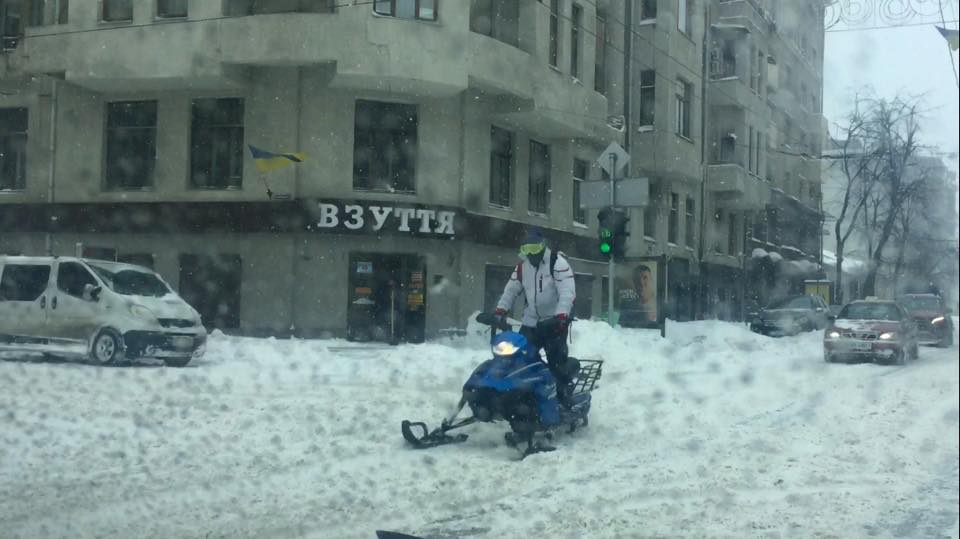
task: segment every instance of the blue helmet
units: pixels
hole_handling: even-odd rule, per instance
[[[514,357],[525,352],[528,347],[528,341],[521,333],[512,332],[505,332],[500,334],[494,339],[492,347],[493,354],[498,357]]]

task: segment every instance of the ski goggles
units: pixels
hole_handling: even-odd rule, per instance
[[[544,243],[536,243],[532,244],[527,244],[521,245],[520,250],[521,255],[535,255],[541,253],[545,248]]]

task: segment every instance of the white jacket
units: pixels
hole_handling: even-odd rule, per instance
[[[575,298],[576,289],[573,271],[566,259],[561,252],[557,253],[555,265],[551,273],[550,268],[551,250],[546,248],[541,262],[537,268],[533,267],[526,256],[517,264],[498,303],[498,309],[510,310],[519,295],[524,292],[526,300],[526,306],[523,312],[522,323],[526,326],[535,327],[538,321],[546,320],[560,314],[570,315]]]

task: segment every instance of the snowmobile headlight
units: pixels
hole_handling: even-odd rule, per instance
[[[828,333],[828,337],[834,339],[836,339],[840,337],[840,332],[836,331],[831,331]]]
[[[890,340],[894,338],[896,333],[892,332],[886,332],[879,335],[879,339],[882,340]]]
[[[931,324],[936,324],[944,322],[945,318],[944,316],[938,316],[931,321]]]
[[[511,356],[516,353],[520,349],[514,344],[506,341],[502,341],[493,346],[493,351],[494,355],[499,356]]]

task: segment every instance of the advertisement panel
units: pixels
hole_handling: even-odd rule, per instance
[[[626,261],[623,265],[627,270],[621,272],[615,289],[617,308],[619,315],[619,324],[624,327],[647,328],[660,328],[663,320],[665,295],[665,270],[663,257],[647,257]]]

